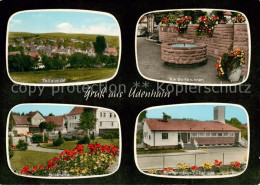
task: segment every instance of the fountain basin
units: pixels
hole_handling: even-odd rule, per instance
[[[207,49],[207,45],[206,44],[196,43],[182,43],[177,42],[173,43],[163,43],[161,46],[161,59],[165,62],[177,64],[191,64],[203,62],[206,60]]]

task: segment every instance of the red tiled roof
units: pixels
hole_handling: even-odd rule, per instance
[[[18,125],[31,125],[31,122],[28,121],[29,116],[23,116],[17,115],[13,115],[14,120],[17,126]]]
[[[74,107],[70,112],[68,115],[72,115],[81,114],[84,112],[84,107]]]
[[[44,117],[39,111],[33,111],[28,113],[27,112],[26,116],[32,117],[38,113]]]
[[[117,52],[116,48],[107,48],[107,53],[117,54]]]
[[[52,122],[57,126],[63,126],[63,120],[64,116],[47,116],[45,117],[46,119],[47,124],[48,122]]]
[[[239,129],[234,127],[227,124],[224,124],[220,122],[212,121],[199,121],[179,120],[169,120],[166,122],[163,121],[158,119],[146,119],[145,121],[150,129],[150,130],[161,131],[167,130],[168,131],[233,131],[238,132],[241,130]]]
[[[40,55],[39,52],[35,51],[35,52],[28,51],[30,52],[27,52],[27,55],[32,56],[30,57],[34,58]]]

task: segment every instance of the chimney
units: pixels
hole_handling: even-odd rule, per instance
[[[166,122],[168,121],[168,115],[163,112],[163,121]]]
[[[225,107],[223,106],[217,106],[215,107],[214,108],[214,121],[217,121],[225,124]]]

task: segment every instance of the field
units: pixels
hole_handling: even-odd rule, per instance
[[[56,39],[63,38],[64,40],[69,39],[76,39],[81,40],[87,42],[95,42],[97,36],[101,36],[100,35],[82,34],[77,34],[59,33],[36,33],[38,34],[23,32],[9,32],[9,41],[13,41],[15,37],[16,38],[21,38],[26,37],[30,38],[34,36],[38,36],[40,40],[41,39]],[[107,42],[110,46],[115,47],[118,51],[119,49],[119,37],[117,36],[101,35],[104,36]],[[73,43],[69,42],[69,45],[72,46],[77,47],[81,45],[78,43]],[[64,43],[64,47],[66,47],[66,43]],[[25,43],[29,41],[29,40],[25,41]]]
[[[10,73],[11,78],[16,82],[31,83],[42,83],[42,79],[55,79],[59,78],[66,79],[66,82],[79,82],[86,81],[101,80],[110,78],[115,74],[116,70],[116,68],[93,68],[91,69],[72,69],[60,70],[40,71],[20,72],[14,72]]]
[[[48,160],[53,158],[54,157],[58,157],[59,155],[59,153],[55,153],[43,152],[27,150],[28,151],[14,151],[14,155],[10,160],[12,170],[20,171],[25,165],[27,165],[31,168],[34,166],[38,166],[42,164],[45,165]]]

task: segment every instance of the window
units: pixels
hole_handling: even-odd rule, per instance
[[[102,127],[102,122],[100,122],[100,127]]]
[[[110,118],[112,118],[112,113],[110,113]]]
[[[228,137],[229,134],[228,133],[224,133],[224,136],[227,137]]]
[[[234,133],[230,133],[230,136],[233,137],[234,135]]]
[[[151,135],[149,135],[149,140],[151,140]]]
[[[217,133],[212,133],[211,135],[212,137],[216,137],[217,135]]]
[[[76,119],[77,119],[76,115],[75,118]]]
[[[103,116],[104,117],[106,117],[106,113],[104,111]]]
[[[148,134],[148,132],[144,132],[144,138],[147,138]]]
[[[206,137],[210,137],[210,132],[207,132],[206,135]]]
[[[181,140],[181,136],[179,132],[178,134],[178,142],[182,141]]]
[[[102,117],[102,112],[100,112],[100,117]]]
[[[218,137],[222,137],[222,133],[218,133]]]
[[[114,124],[112,121],[111,124],[112,128]]]
[[[192,137],[197,137],[199,135],[196,133],[192,133]]]
[[[114,114],[114,117],[116,117],[116,114]]]
[[[168,133],[162,133],[162,139],[168,139]]]
[[[199,137],[204,137],[205,135],[205,133],[201,132],[203,133],[199,133]]]

